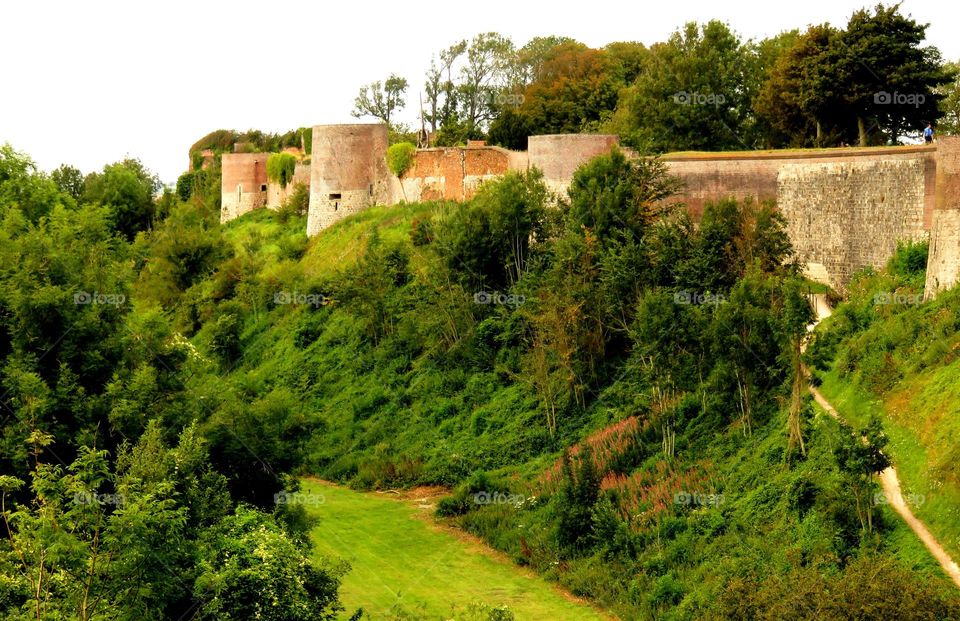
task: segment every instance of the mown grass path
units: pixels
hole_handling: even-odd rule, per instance
[[[395,619],[399,610],[417,619],[449,619],[472,603],[478,602],[491,606],[508,605],[518,620],[599,620],[612,618],[565,593],[531,571],[521,568],[473,538],[433,523],[428,508],[418,508],[415,502],[355,491],[313,479],[303,480],[302,492],[318,502],[307,504],[308,512],[320,520],[310,534],[318,554],[336,556],[348,560],[352,566],[341,587],[341,598],[349,614],[362,606],[372,620]]]

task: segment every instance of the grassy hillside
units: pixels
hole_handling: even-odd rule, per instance
[[[847,418],[863,426],[871,416],[879,416],[890,439],[889,450],[915,514],[923,520],[955,559],[960,555],[960,451],[956,440],[960,435],[960,361],[957,354],[960,347],[960,294],[956,291],[945,292],[931,302],[919,303],[917,280],[893,269],[881,274],[864,274],[853,287],[851,296],[821,328],[814,352],[820,359],[823,392]]]
[[[239,298],[258,311],[246,311],[239,333],[243,353],[224,376],[250,394],[256,408],[279,409],[290,414],[280,434],[294,439],[302,457],[301,471],[365,489],[430,484],[456,486],[452,496],[440,504],[441,519],[476,534],[516,561],[627,618],[708,618],[713,617],[802,618],[817,606],[827,618],[843,618],[843,608],[861,602],[881,619],[887,594],[873,592],[867,583],[897,584],[897,598],[931,601],[942,619],[955,615],[956,598],[935,562],[888,508],[878,507],[874,533],[862,532],[834,453],[848,438],[848,432],[807,406],[804,425],[806,457],[788,450],[781,400],[759,399],[749,434],[738,423],[738,402],[705,389],[673,394],[671,407],[675,449],[666,454],[650,380],[638,362],[623,359],[580,408],[569,408],[550,434],[537,391],[512,357],[529,345],[510,338],[508,309],[492,308],[493,314],[458,319],[450,286],[434,278],[442,268],[433,246],[410,244],[411,234],[424,219],[442,218],[449,205],[406,205],[372,210],[343,222],[305,244],[294,240],[303,220],[281,225],[267,212],[254,213],[226,226],[223,234],[242,261],[232,300],[222,300],[199,313],[208,315],[196,337],[200,343],[214,343],[215,316]],[[369,586],[369,571],[399,580],[395,560],[377,554],[378,542],[356,534],[360,528],[395,528],[374,514],[359,516],[349,502],[311,510],[323,520],[313,535],[325,548],[352,560],[355,574],[345,582],[344,601],[350,606],[357,581]],[[374,247],[404,247],[411,269],[401,297],[387,300],[396,317],[389,337],[372,335],[364,311],[341,295],[343,278],[354,277]],[[472,342],[441,348],[418,336],[460,319]],[[596,480],[597,502],[577,515],[577,485],[591,476]],[[439,582],[435,594],[422,600],[430,611],[465,600]],[[380,612],[388,609],[394,596],[370,586],[357,587]],[[223,269],[200,285],[199,299],[213,299],[222,288]],[[584,534],[568,551],[556,544],[564,523]],[[319,297],[289,305],[271,300],[273,290]],[[528,618],[507,590],[495,604],[510,604],[519,619]],[[476,351],[486,338],[505,346],[491,355]],[[570,465],[565,472],[564,449],[570,449]],[[891,424],[887,429],[897,444],[897,429]],[[595,470],[585,473],[587,455]]]
[[[811,290],[792,267],[782,222],[770,207],[729,201],[709,206],[696,229],[681,212],[650,212],[651,199],[673,190],[656,163],[630,164],[614,155],[599,158],[579,172],[568,204],[549,209],[538,177],[513,175],[489,185],[470,203],[404,205],[371,209],[306,241],[303,218],[284,220],[261,209],[202,237],[171,235],[170,256],[206,257],[210,268],[182,286],[160,266],[141,271],[142,296],[172,291],[174,323],[217,374],[197,375],[189,389],[212,403],[236,400],[218,422],[301,475],[312,475],[364,490],[440,484],[452,490],[438,505],[438,518],[480,537],[509,558],[622,617],[631,619],[768,618],[892,618],[907,607],[920,618],[960,618],[960,599],[922,547],[886,507],[861,507],[850,490],[871,497],[877,487],[869,472],[849,460],[858,445],[851,432],[816,412],[807,399],[791,400],[797,347],[811,317],[804,293]],[[311,510],[322,520],[314,539],[344,538],[336,552],[354,562],[353,577],[388,571],[374,541],[366,541],[356,528],[377,528],[375,514],[354,517],[348,504]],[[839,350],[825,337],[812,348],[825,368]],[[453,602],[448,587],[424,600],[433,612]],[[391,595],[371,593],[373,606],[386,611]],[[504,590],[495,605],[517,602]],[[238,489],[256,471],[236,475]],[[356,594],[346,578],[345,603]]]

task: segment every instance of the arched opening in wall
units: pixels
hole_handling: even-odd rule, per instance
[[[267,185],[265,184],[261,184],[260,191],[262,192],[266,192],[267,190]]]

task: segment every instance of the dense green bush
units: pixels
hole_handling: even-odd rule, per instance
[[[292,181],[295,171],[297,159],[294,155],[284,152],[279,153],[273,153],[267,158],[266,169],[268,179],[279,184],[284,188]]]

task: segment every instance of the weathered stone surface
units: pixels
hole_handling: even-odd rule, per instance
[[[388,134],[386,124],[355,124],[351,125],[320,125],[313,128],[313,150],[311,164],[310,202],[307,232],[308,236],[312,236],[337,221],[378,203],[385,204],[392,201],[390,189],[392,176],[387,169],[385,158],[388,144]]]
[[[842,289],[854,272],[868,266],[881,269],[893,253],[899,240],[922,240],[928,235],[924,227],[924,204],[925,188],[923,163],[920,159],[860,160],[853,161],[799,164],[795,163],[783,164],[778,173],[777,205],[786,219],[788,234],[801,261],[822,265],[832,286]]]

